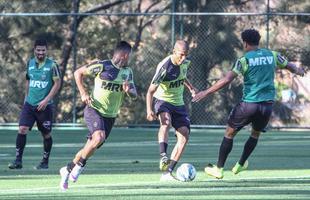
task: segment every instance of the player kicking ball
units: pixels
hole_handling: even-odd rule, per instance
[[[303,76],[305,72],[302,68],[297,68],[294,63],[289,62],[277,52],[262,48],[259,48],[260,35],[258,31],[254,29],[247,29],[240,34],[243,42],[243,46],[246,52],[244,56],[238,59],[232,69],[221,79],[209,88],[196,94],[192,101],[197,102],[205,98],[211,94],[230,84],[238,75],[242,75],[244,82],[243,95],[242,99],[232,110],[229,116],[228,122],[225,134],[220,147],[217,164],[213,165],[209,164],[205,169],[205,173],[221,180],[224,176],[224,165],[228,156],[232,149],[233,145],[233,140],[236,134],[245,126],[251,123],[252,127],[251,134],[246,142],[240,159],[232,169],[233,173],[237,174],[247,169],[248,165],[248,158],[256,147],[260,133],[264,130],[268,123],[272,112],[273,103],[275,98],[274,78],[276,69],[287,69],[291,72],[301,76]]]
[[[148,90],[146,100],[147,116],[147,120],[152,121],[159,118],[160,124],[160,128],[158,134],[158,138],[160,158],[159,168],[163,173],[160,180],[163,181],[167,181],[176,180],[172,174],[172,173],[184,150],[189,138],[190,128],[190,122],[183,98],[184,85],[188,88],[193,96],[196,92],[196,89],[190,84],[186,77],[188,68],[191,62],[186,58],[189,48],[187,43],[182,40],[178,40],[175,44],[172,55],[169,56],[162,60],[158,65],[154,76]],[[168,133],[171,126],[175,128],[175,134],[177,141],[171,154],[170,159],[167,154],[168,142]],[[152,108],[153,96],[155,97],[154,113]]]
[[[60,188],[64,190],[68,189],[68,184],[69,180],[76,182],[84,169],[87,161],[95,152],[99,148],[100,148],[108,137],[113,126],[116,117],[125,96],[126,95],[133,99],[137,98],[137,94],[133,79],[132,69],[127,66],[132,49],[129,43],[122,41],[119,42],[114,50],[113,57],[111,60],[96,61],[81,67],[75,71],[74,75],[76,83],[80,93],[82,101],[86,104],[84,111],[84,116],[85,122],[89,131],[86,143],[82,149],[76,154],[72,162],[69,162],[67,166],[61,168],[60,171],[61,179],[60,184]],[[92,93],[90,96],[83,85],[83,76],[90,76],[94,78],[94,88]]]

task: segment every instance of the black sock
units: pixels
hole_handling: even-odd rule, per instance
[[[177,163],[177,161],[171,160],[170,159],[170,163],[168,168],[168,172],[170,172],[171,173],[174,169]]]
[[[26,143],[26,138],[27,138],[25,134],[17,134],[16,143],[16,160],[18,161],[22,161],[23,154]]]
[[[168,144],[164,142],[160,142],[159,145],[160,150],[159,148],[160,154],[161,156],[165,156],[167,151]]]
[[[258,141],[259,140],[250,136],[244,146],[243,152],[241,157],[239,161],[239,164],[243,166],[245,162],[251,154],[255,148],[257,144]]]
[[[86,164],[87,159],[85,159],[81,157],[77,163],[77,165],[82,166],[80,167],[84,167]]]
[[[220,147],[218,160],[217,167],[219,168],[223,168],[225,164],[227,158],[232,149],[233,145],[233,139],[228,138],[224,137],[223,139]]]
[[[50,137],[46,139],[44,137],[43,145],[44,143],[44,150],[42,162],[48,163],[49,158],[53,142],[52,137]]]
[[[67,168],[68,172],[71,172],[75,165],[75,163],[73,162],[71,162],[67,164]]]

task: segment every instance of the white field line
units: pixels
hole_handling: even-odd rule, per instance
[[[160,182],[132,182],[134,183],[130,183],[108,184],[104,183],[100,184],[96,183],[97,184],[80,184],[71,186],[75,183],[71,183],[69,186],[69,190],[67,191],[71,191],[70,189],[74,188],[75,189],[84,189],[94,187],[96,188],[101,187],[107,187],[128,186],[126,185],[134,186],[138,186],[145,185],[148,189],[148,187],[152,186],[156,186],[160,183],[163,184]],[[284,180],[305,179],[310,179],[310,176],[297,176],[295,177],[254,177],[233,179],[223,180],[219,180],[213,179],[206,181],[202,181],[205,182],[229,182],[233,181],[234,182],[237,180],[244,181],[249,180],[247,181],[254,180]],[[38,187],[34,188],[14,189],[0,189],[0,194],[8,194],[21,193],[19,192],[26,193],[45,193],[48,191],[53,191],[58,189],[62,192],[57,185],[54,187]],[[211,187],[201,188],[200,187],[195,189],[228,190],[230,189],[228,188],[217,187],[215,188]],[[240,188],[240,190],[243,190],[257,188],[258,186],[252,186],[254,187]],[[260,189],[261,188],[274,188],[270,186],[259,186]],[[138,190],[142,189],[145,190],[146,188],[137,188],[133,190]],[[177,184],[190,184],[188,183],[178,182]],[[191,190],[196,188],[194,187],[190,188],[187,189]],[[167,184],[172,184],[170,183],[165,183],[161,186],[163,186]],[[273,186],[277,188],[280,186],[278,185]],[[160,189],[161,188],[157,188],[156,190]],[[181,190],[186,189],[185,187]]]

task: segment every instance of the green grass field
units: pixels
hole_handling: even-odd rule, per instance
[[[38,164],[41,158],[42,150],[41,136],[35,131],[29,133],[25,150],[22,170],[9,170],[6,165],[15,158],[15,143],[16,131],[0,130],[0,199],[136,199],[146,200],[163,199],[257,199],[310,199],[310,132],[302,132],[269,131],[263,135],[257,147],[249,161],[249,170],[234,176],[230,170],[239,158],[245,141],[249,133],[245,130],[239,133],[234,142],[234,147],[227,161],[224,180],[216,180],[204,174],[203,169],[208,162],[216,163],[218,150],[224,130],[192,130],[189,144],[180,163],[186,162],[191,163],[195,166],[198,173],[196,178],[193,182],[179,183],[163,183],[159,181],[160,175],[158,168],[158,162],[157,129],[135,129],[115,128],[106,143],[88,162],[87,167],[76,183],[71,183],[67,192],[60,191],[58,187],[60,177],[57,170],[69,162],[77,151],[81,148],[85,141],[86,130],[82,131],[63,131],[57,130],[53,131],[54,144],[50,161],[50,169],[45,171],[37,171],[32,168]],[[169,151],[176,140],[171,131]]]

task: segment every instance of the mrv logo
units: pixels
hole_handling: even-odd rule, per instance
[[[108,82],[109,83],[102,81],[102,83],[101,88],[102,88],[106,90],[118,92],[121,92],[123,90],[122,85],[123,84],[119,84]]]
[[[30,82],[29,86],[35,88],[46,88],[48,84],[48,82],[46,81],[40,81],[34,80],[30,80]]]
[[[273,56],[268,56],[264,57],[250,58],[249,59],[249,66],[253,66],[262,65],[272,64],[274,59]]]
[[[170,88],[175,88],[179,87],[184,84],[184,80],[186,79],[180,79],[182,80],[173,81],[175,82],[170,82],[169,87]]]

